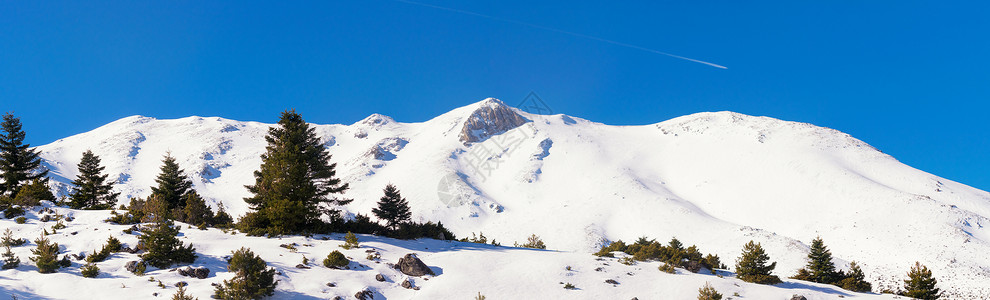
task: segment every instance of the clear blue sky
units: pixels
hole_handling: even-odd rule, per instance
[[[271,122],[286,108],[297,108],[309,122],[350,124],[376,111],[406,122],[421,121],[486,97],[497,97],[512,105],[534,90],[557,112],[610,124],[648,124],[695,112],[728,110],[816,124],[844,131],[919,169],[986,190],[990,189],[988,102],[990,95],[990,6],[981,2],[897,1],[848,1],[811,4],[806,1],[682,1],[689,4],[646,2],[612,3],[420,0],[425,3],[516,21],[512,22],[389,0],[361,1],[263,2],[171,1],[0,1],[0,109],[21,116],[31,144],[41,145],[135,114],[171,119],[193,115]],[[725,65],[725,70],[618,45],[518,23],[554,28]]]

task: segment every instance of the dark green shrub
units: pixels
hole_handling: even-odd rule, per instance
[[[80,270],[81,270],[81,274],[83,277],[90,278],[94,278],[98,276],[100,270],[99,269],[94,263],[87,263],[87,264],[83,266]]]
[[[341,247],[345,249],[360,248],[358,239],[355,234],[351,233],[353,232],[348,232],[345,236],[345,242]]]
[[[191,263],[195,261],[196,257],[195,250],[192,245],[184,246],[182,242],[176,237],[180,230],[175,227],[171,221],[167,221],[153,224],[152,227],[139,237],[140,242],[139,246],[147,251],[140,257],[149,264],[161,269],[167,268],[176,263]]]
[[[699,289],[699,294],[697,298],[699,300],[722,300],[722,295],[710,285],[707,281],[704,286]]]
[[[32,253],[36,256],[30,257],[30,260],[35,263],[36,267],[38,267],[40,273],[52,273],[56,272],[60,265],[57,256],[59,251],[59,247],[57,243],[53,243],[48,239],[46,235],[43,235],[34,241],[37,245],[36,249],[32,249]]]
[[[112,236],[108,238],[107,244],[104,245],[100,251],[96,251],[88,256],[86,257],[86,261],[93,263],[97,262],[101,262],[105,260],[114,252],[118,252],[122,249],[122,245],[119,240]]]
[[[676,273],[675,266],[672,264],[665,262],[663,264],[662,262],[658,268],[659,270],[665,272],[665,273],[674,274]]]
[[[25,211],[21,206],[17,205],[13,205],[15,206],[10,206],[5,209],[4,210],[4,216],[9,219],[25,215]]]
[[[55,201],[55,197],[51,192],[46,183],[47,180],[33,179],[30,184],[25,185],[18,191],[16,196],[14,199],[14,203],[22,206],[38,206],[42,200]]]
[[[18,224],[25,224],[26,222],[26,218],[22,216],[15,218],[15,222]]]
[[[399,239],[407,239],[428,238],[442,240],[455,240],[455,235],[451,232],[440,223],[427,222],[423,223],[405,222],[397,225],[397,229],[391,231],[385,230],[386,236]]]
[[[335,250],[329,254],[323,261],[324,266],[330,268],[338,269],[342,269],[348,265],[350,261],[340,252]]]
[[[564,286],[564,289],[568,289],[570,290],[577,289],[577,287],[570,283],[566,283]]]
[[[532,248],[537,249],[546,249],[546,245],[544,243],[536,234],[532,234],[531,236],[527,238],[527,242],[523,244],[519,245],[517,243],[516,247]]]
[[[863,272],[855,261],[850,263],[850,268],[848,272],[845,272],[843,278],[837,285],[844,289],[857,292],[871,292],[872,288],[872,284],[865,280],[865,276]]]
[[[10,245],[4,245],[5,251],[4,253],[0,254],[3,263],[0,269],[4,270],[16,268],[20,265],[20,258],[14,255],[14,254],[11,250]]]
[[[235,277],[229,280],[224,280],[222,284],[215,289],[215,297],[218,299],[260,299],[264,297],[273,295],[277,282],[274,280],[275,268],[268,268],[265,261],[246,248],[242,248],[234,252],[228,264],[228,271],[236,273]]]

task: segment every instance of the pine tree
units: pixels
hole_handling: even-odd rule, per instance
[[[345,249],[349,249],[358,248],[360,247],[358,238],[351,232],[349,230],[345,236],[345,242],[341,247]]]
[[[920,264],[920,262],[916,262],[915,266],[913,266],[908,274],[908,279],[903,281],[905,282],[904,287],[905,291],[902,295],[923,300],[938,299],[940,296],[940,289],[936,287],[937,281],[933,276],[931,271],[925,266]]]
[[[277,282],[274,280],[275,268],[268,268],[264,260],[257,256],[249,249],[243,247],[235,252],[228,263],[228,271],[235,273],[235,277],[229,280],[224,280],[222,284],[216,287],[215,292],[216,299],[259,299],[273,295]]]
[[[194,191],[190,191],[183,197],[185,202],[182,215],[180,221],[195,225],[204,225],[210,223],[213,217],[213,213],[206,204],[204,199],[199,194]]]
[[[340,222],[339,212],[331,206],[347,204],[351,200],[341,200],[330,196],[345,192],[349,186],[336,177],[336,164],[328,162],[331,157],[314,130],[293,110],[283,112],[277,126],[270,128],[266,138],[268,145],[263,155],[260,170],[254,172],[256,183],[246,187],[254,196],[244,199],[253,211],[244,216],[239,224],[243,231],[253,235],[275,235],[315,231],[325,224],[320,218],[325,215],[333,222]]]
[[[808,280],[813,282],[830,284],[834,283],[838,280],[834,265],[832,262],[832,256],[830,252],[824,244],[823,240],[819,237],[816,237],[812,242],[811,248],[808,257],[808,262],[806,266],[809,274]]]
[[[2,258],[3,263],[0,269],[5,270],[9,269],[16,268],[20,265],[20,258],[14,255],[14,254],[11,250],[10,245],[4,244],[5,252],[0,255]]]
[[[101,159],[91,151],[88,150],[83,153],[82,159],[78,165],[79,173],[76,178],[72,183],[75,187],[69,195],[70,201],[69,206],[76,209],[107,209],[115,207],[119,193],[112,193],[113,182],[107,182],[108,175],[103,173],[105,167],[101,166]]]
[[[177,290],[175,294],[173,294],[172,300],[196,300],[199,298],[196,298],[190,295],[186,294],[186,292],[185,285],[179,285]]]
[[[776,284],[782,281],[776,276],[771,274],[776,265],[776,261],[768,265],[770,258],[764,251],[760,244],[751,241],[744,245],[742,255],[737,259],[736,268],[737,278],[744,281],[762,284]]]
[[[699,294],[697,298],[699,300],[722,300],[722,295],[710,285],[707,281],[704,286],[699,289]]]
[[[139,237],[140,246],[148,252],[141,255],[142,260],[153,266],[162,269],[167,268],[176,263],[191,263],[195,261],[196,257],[195,250],[192,245],[186,246],[176,237],[180,230],[170,221],[166,220],[152,225],[152,227]]]
[[[856,262],[855,261],[850,263],[850,267],[849,271],[845,273],[844,278],[837,285],[844,289],[857,292],[871,292],[872,288],[872,284],[865,280],[865,275]]]
[[[378,218],[387,222],[387,227],[392,230],[395,230],[398,225],[411,219],[411,215],[407,200],[402,197],[399,190],[393,184],[388,184],[384,189],[384,195],[378,202],[378,207],[371,210]]]
[[[59,247],[57,243],[52,243],[44,233],[42,236],[35,240],[37,246],[36,249],[32,249],[32,252],[35,256],[29,258],[38,268],[40,273],[52,273],[56,272],[60,265],[57,257],[59,251]]]
[[[47,183],[48,170],[40,166],[41,160],[39,156],[40,152],[28,144],[23,143],[26,136],[19,118],[15,117],[9,112],[2,117],[0,139],[0,177],[4,180],[0,184],[0,195],[8,195],[12,198],[15,198],[24,182],[39,179]]]
[[[223,203],[218,203],[218,209],[212,217],[210,222],[212,226],[222,228],[226,228],[230,227],[233,223],[232,217],[226,213]]]
[[[160,173],[156,179],[157,187],[152,187],[152,196],[158,196],[166,203],[169,211],[178,208],[182,208],[185,203],[182,198],[187,192],[192,190],[192,183],[180,168],[175,159],[168,153],[163,160],[163,164],[160,168]]]
[[[33,179],[29,184],[23,185],[14,200],[14,203],[24,206],[35,206],[39,205],[41,200],[54,201],[55,197],[47,185],[48,180],[46,179]]]

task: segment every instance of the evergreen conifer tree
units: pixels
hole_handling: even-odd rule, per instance
[[[79,173],[76,178],[72,183],[75,187],[69,195],[70,201],[68,206],[78,209],[107,209],[115,207],[119,193],[112,193],[113,182],[106,182],[108,175],[103,173],[105,167],[100,165],[102,160],[91,151],[88,150],[83,153],[82,159],[78,165]]]
[[[169,152],[163,160],[163,164],[160,168],[160,173],[156,179],[157,187],[152,187],[152,196],[159,196],[167,205],[168,210],[171,211],[177,208],[183,208],[185,204],[183,197],[186,193],[192,190],[192,183],[180,168],[175,159]]]
[[[204,225],[210,223],[213,217],[213,213],[206,204],[204,199],[199,194],[194,191],[190,191],[183,197],[185,202],[182,215],[180,221],[195,225]]]
[[[5,252],[0,255],[3,263],[0,269],[5,270],[9,269],[16,268],[20,265],[20,258],[14,255],[14,254],[11,250],[10,245],[4,244]]]
[[[378,207],[371,209],[375,216],[382,220],[385,220],[389,229],[395,230],[400,223],[407,222],[411,219],[411,215],[407,200],[402,197],[399,190],[393,184],[388,184],[384,189],[384,195],[378,202]]]
[[[325,224],[320,218],[326,214],[332,222],[340,222],[339,211],[331,206],[336,205],[343,205],[351,201],[338,199],[331,195],[345,192],[349,186],[336,177],[336,164],[329,162],[331,156],[314,130],[293,110],[283,112],[277,126],[270,128],[266,138],[268,145],[263,155],[260,170],[254,172],[256,183],[246,187],[254,196],[245,199],[252,210],[241,219],[239,225],[243,231],[253,235],[275,235],[315,231]]]
[[[166,220],[152,225],[152,227],[139,237],[140,246],[148,252],[141,255],[142,260],[153,266],[162,269],[167,268],[176,263],[191,263],[195,261],[196,257],[195,250],[192,245],[186,246],[176,237],[179,231],[170,220]]]
[[[0,190],[0,195],[8,195],[15,199],[23,183],[37,179],[41,179],[46,184],[48,171],[40,166],[41,160],[39,156],[40,152],[28,144],[23,143],[26,136],[19,118],[15,117],[10,113],[5,113],[0,122],[0,154]]]
[[[32,253],[36,256],[30,257],[30,260],[35,263],[36,267],[38,267],[40,273],[52,273],[56,272],[60,265],[57,256],[58,256],[59,248],[58,244],[50,241],[44,233],[42,236],[35,240],[37,246],[36,249],[32,249]]]
[[[905,291],[902,295],[914,298],[925,300],[938,299],[940,296],[940,289],[936,287],[937,281],[933,276],[931,271],[925,266],[920,264],[920,262],[916,262],[915,266],[913,266],[908,274],[908,279],[903,281],[905,282],[904,287]]]
[[[837,285],[844,289],[857,292],[871,292],[872,288],[872,284],[865,280],[865,275],[861,269],[855,261],[851,262],[849,271],[845,273],[844,278]]]
[[[249,249],[243,247],[234,252],[228,263],[228,271],[235,273],[235,277],[229,280],[224,280],[222,284],[216,287],[215,292],[216,299],[259,299],[273,295],[277,282],[274,280],[275,268],[268,268],[264,260],[257,256]]]
[[[744,281],[762,284],[776,284],[782,282],[777,276],[771,274],[776,265],[776,261],[767,265],[770,259],[763,249],[760,244],[751,241],[744,245],[742,255],[737,259],[736,268],[737,278]]]
[[[838,280],[834,265],[832,262],[832,256],[830,252],[824,244],[823,240],[819,237],[816,237],[812,242],[811,248],[808,257],[808,262],[806,267],[808,270],[808,280],[813,282],[830,284],[834,283]]]

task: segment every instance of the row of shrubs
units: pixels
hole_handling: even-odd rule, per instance
[[[670,273],[675,266],[680,267],[695,273],[704,268],[714,274],[716,269],[725,269],[726,267],[717,255],[709,254],[705,255],[694,245],[685,248],[681,242],[676,238],[672,238],[666,246],[653,239],[649,239],[645,237],[641,237],[635,242],[628,245],[619,240],[602,247],[595,255],[603,257],[614,257],[613,252],[622,252],[631,256],[634,261],[659,261],[664,263],[661,267]]]

